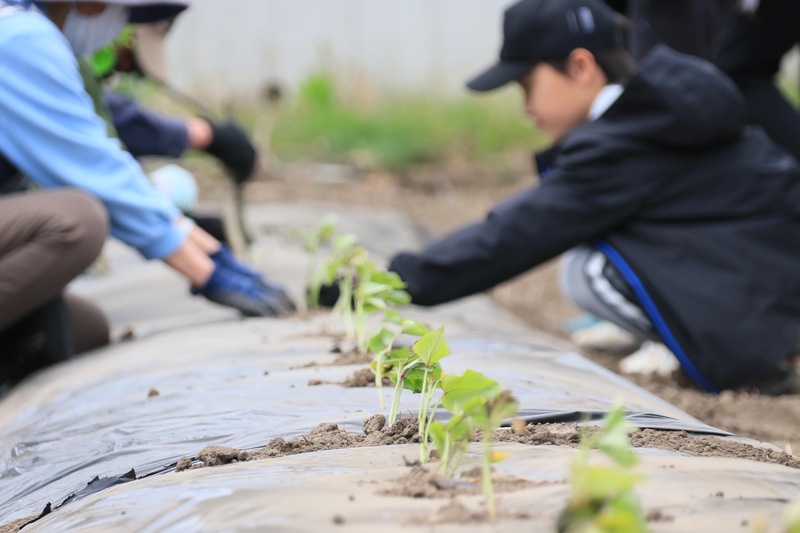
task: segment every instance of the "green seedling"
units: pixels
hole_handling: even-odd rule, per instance
[[[404,359],[407,355],[408,350],[395,348],[394,344],[401,333],[421,337],[431,332],[428,328],[415,320],[405,319],[398,311],[388,310],[384,320],[385,326],[372,336],[368,344],[369,350],[374,356],[371,366],[375,374],[375,383],[380,400],[381,410],[385,409],[383,393],[383,379],[387,372],[393,369],[393,362]],[[386,325],[394,324],[400,328],[391,329]]]
[[[356,340],[359,353],[364,354],[368,353],[370,339],[366,330],[367,315],[379,311],[388,311],[390,305],[406,305],[410,303],[410,297],[405,290],[405,284],[397,274],[380,269],[370,258],[364,247],[357,246],[357,237],[349,234],[336,237],[333,242],[333,255],[323,269],[322,281],[327,284],[338,283],[340,295],[333,309],[331,320],[334,322],[343,317],[348,338]]]
[[[466,450],[474,432],[475,426],[472,416],[473,411],[479,411],[486,402],[502,392],[500,384],[473,370],[467,370],[463,376],[453,375],[445,375],[442,381],[442,405],[451,414],[451,418],[446,425],[438,421],[433,422],[430,429],[433,442],[440,456],[439,473],[446,477],[451,477],[454,473],[463,454]]]
[[[405,284],[396,273],[379,270],[372,261],[366,260],[356,266],[356,288],[353,302],[355,310],[356,335],[359,352],[363,354],[367,353],[370,340],[367,336],[366,327],[366,314],[382,311],[388,311],[390,305],[409,305],[411,296],[405,291]]]
[[[443,406],[452,415],[446,426],[435,420],[431,425],[430,431],[433,442],[440,456],[439,474],[449,477],[453,475],[476,429],[482,429],[482,486],[490,519],[495,519],[496,511],[491,474],[491,464],[504,459],[506,455],[492,452],[495,433],[505,419],[513,417],[518,412],[518,404],[509,391],[504,391],[499,383],[474,370],[468,370],[461,376],[447,375],[443,378],[442,387],[444,393],[441,401]]]
[[[800,533],[800,502],[793,505],[789,510],[787,515],[786,522],[785,533]]]
[[[320,293],[325,277],[323,269],[318,266],[319,247],[330,243],[335,233],[338,222],[338,217],[334,214],[327,214],[316,228],[303,232],[302,237],[304,249],[309,254],[309,261],[306,274],[307,300],[307,309],[316,311],[319,307],[319,301]]]
[[[798,501],[788,507],[782,525],[777,528],[771,528],[771,520],[768,513],[762,513],[749,520],[749,533],[767,533],[770,531],[779,531],[782,533],[800,533],[800,501]]]
[[[483,490],[486,501],[488,515],[491,520],[495,520],[496,512],[492,480],[491,464],[501,461],[506,457],[507,453],[492,452],[496,430],[499,429],[504,419],[510,418],[517,414],[519,406],[516,400],[509,391],[504,391],[490,399],[474,410],[469,413],[476,427],[483,430],[482,447],[483,451],[482,472],[482,480]]]
[[[557,531],[565,533],[620,533],[649,531],[635,488],[644,478],[633,470],[638,460],[629,443],[628,437],[636,428],[627,421],[621,407],[617,406],[607,416],[603,427],[599,434],[591,436],[584,432],[581,448],[571,468],[571,495],[569,503],[559,518]],[[589,449],[597,449],[610,460],[611,465],[589,465]]]
[[[433,404],[434,393],[441,387],[442,372],[439,361],[451,353],[444,336],[444,327],[426,334],[413,344],[410,350],[405,348],[396,350],[386,363],[390,364],[393,370],[390,374],[395,382],[395,390],[389,420],[390,425],[395,423],[399,409],[399,401],[403,388],[421,394],[418,415],[420,442],[420,461],[425,464],[429,459],[429,427],[439,403]]]
[[[347,336],[351,339],[355,338],[355,326],[353,317],[352,304],[355,281],[355,273],[353,265],[363,260],[367,252],[362,248],[357,246],[357,237],[352,234],[337,235],[333,240],[333,254],[323,268],[323,283],[330,285],[338,283],[340,295],[331,313],[331,322],[335,323],[339,318],[343,319]]]

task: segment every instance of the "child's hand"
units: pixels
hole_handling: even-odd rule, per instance
[[[285,290],[278,285],[266,281],[247,276],[217,263],[210,279],[203,287],[191,289],[196,294],[200,294],[210,301],[239,310],[245,316],[253,317],[280,316],[288,314],[294,311],[294,305]]]

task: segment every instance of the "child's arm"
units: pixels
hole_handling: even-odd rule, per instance
[[[413,303],[420,305],[436,305],[487,290],[535,267],[582,243],[598,238],[639,211],[655,184],[633,183],[630,176],[621,176],[617,165],[609,164],[606,157],[594,162],[573,159],[576,164],[571,170],[555,169],[540,186],[523,191],[495,207],[485,220],[465,227],[435,242],[419,253],[402,253],[393,258],[388,269],[398,273],[407,284]]]

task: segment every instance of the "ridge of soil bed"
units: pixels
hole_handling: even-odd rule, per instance
[[[176,466],[176,471],[180,471],[237,462],[264,459],[327,450],[413,443],[419,443],[418,424],[416,418],[401,418],[392,427],[387,427],[384,415],[376,414],[364,421],[364,434],[351,434],[330,423],[322,423],[304,436],[288,440],[281,438],[271,440],[262,450],[246,451],[217,446],[209,446],[200,451],[196,457],[198,464],[186,457],[181,458]],[[749,444],[714,436],[697,436],[684,431],[668,431],[645,429],[633,433],[630,438],[631,445],[637,448],[654,448],[699,457],[741,458],[759,462],[776,464],[800,469],[800,459],[781,451],[753,446]],[[505,428],[497,431],[496,442],[513,442],[530,445],[557,445],[578,447],[580,443],[580,428],[573,424],[530,424],[520,433]]]
[[[419,443],[418,424],[416,418],[402,418],[390,427],[386,427],[386,419],[382,414],[375,414],[364,422],[364,433],[360,435],[348,433],[334,424],[324,423],[311,430],[307,435],[289,440],[278,438],[271,440],[263,449],[252,451],[241,451],[236,449],[217,446],[206,447],[198,453],[197,458],[203,464],[196,464],[186,457],[181,458],[176,466],[176,471],[213,466],[235,462],[257,460],[326,450],[414,443]]]
[[[714,457],[746,459],[759,462],[777,464],[793,468],[800,469],[800,459],[781,451],[759,447],[733,440],[714,436],[705,436],[695,435],[685,431],[673,431],[649,429],[635,431],[630,437],[630,443],[635,448],[652,448],[680,453],[697,457]],[[562,445],[579,447],[581,427],[573,424],[528,424],[525,433],[516,433],[509,429],[500,429],[496,436],[497,442],[515,442],[532,445]],[[594,427],[588,431],[597,431]]]

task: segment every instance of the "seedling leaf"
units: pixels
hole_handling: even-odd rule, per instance
[[[384,327],[375,334],[369,341],[369,349],[374,354],[378,354],[388,350],[392,345],[396,337],[395,333],[389,329]]]
[[[404,324],[404,318],[402,314],[394,310],[388,310],[385,315],[384,322],[388,323],[392,323],[400,325]]]
[[[430,329],[425,326],[419,322],[411,319],[406,319],[399,323],[402,325],[402,331],[403,333],[421,337],[430,333]]]
[[[786,533],[800,533],[800,503],[795,503],[789,510],[787,514],[786,523],[787,521],[786,529]]]
[[[320,225],[318,233],[321,243],[331,239],[336,230],[339,220],[337,215],[333,213],[328,213],[323,219]]]
[[[333,246],[335,251],[340,253],[345,251],[353,247],[357,244],[358,240],[357,236],[353,234],[344,234],[336,237],[333,242]]]
[[[611,411],[607,417],[602,433],[593,446],[606,454],[619,465],[623,467],[630,467],[636,464],[638,459],[630,446],[628,436],[637,429],[626,420],[624,412],[620,406]]]
[[[378,271],[372,276],[372,281],[386,286],[393,290],[402,290],[406,288],[406,284],[402,280],[398,274],[394,272],[382,271]]]
[[[502,386],[497,382],[474,370],[468,370],[461,376],[448,374],[443,379],[442,387],[445,393],[442,399],[442,404],[448,412],[454,414],[462,412],[470,412],[474,409],[467,409],[468,405],[476,400],[483,399],[478,405],[484,404],[487,399],[497,396],[502,390]]]
[[[444,457],[445,453],[447,432],[445,425],[438,421],[431,421],[429,428],[429,434],[436,450],[439,452],[440,457]]]
[[[364,306],[363,308],[365,313],[370,313],[384,310],[388,309],[385,301],[379,298],[369,298],[364,301]]]
[[[386,302],[391,304],[403,306],[411,304],[411,298],[410,294],[403,290],[393,290],[385,295]]]
[[[426,366],[432,366],[451,353],[444,336],[444,328],[440,328],[425,335],[413,345],[413,351]]]
[[[417,394],[422,393],[425,373],[425,367],[420,363],[413,366],[403,373],[403,388]]]
[[[591,466],[593,467],[573,468],[573,482],[576,498],[583,501],[600,500],[607,500],[624,491],[634,488],[636,484],[643,480],[642,475],[631,471],[621,471],[617,468],[608,466]]]
[[[359,290],[362,295],[367,296],[372,296],[377,295],[389,292],[393,289],[387,285],[381,283],[377,283],[373,281],[364,281],[359,284]]]

